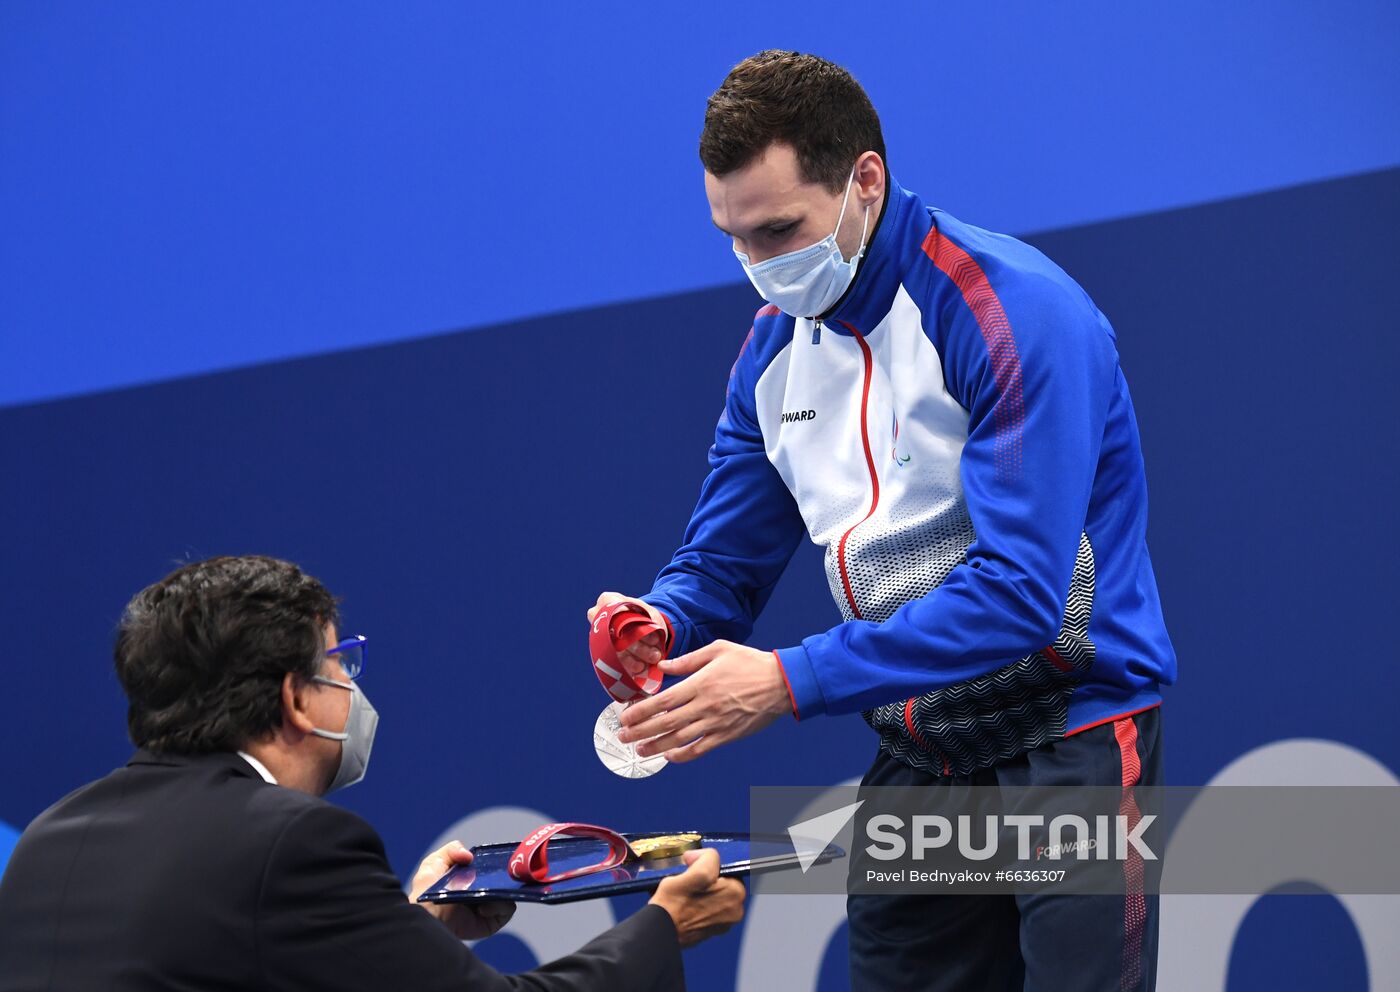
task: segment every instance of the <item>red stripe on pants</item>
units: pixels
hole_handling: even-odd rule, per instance
[[[1146,911],[1144,887],[1144,866],[1140,853],[1133,847],[1127,854],[1124,863],[1125,900],[1124,905],[1124,937],[1120,986],[1121,992],[1132,992],[1140,986],[1142,979],[1142,950]],[[1123,795],[1120,801],[1120,816],[1125,817],[1128,833],[1136,828],[1142,817],[1133,790],[1141,776],[1141,763],[1137,751],[1138,734],[1134,718],[1129,716],[1113,722],[1114,732],[1120,750]]]

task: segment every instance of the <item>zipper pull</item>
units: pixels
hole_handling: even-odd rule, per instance
[[[820,319],[814,320],[813,331],[811,341],[811,345],[819,345],[820,343],[822,327],[822,323]]]

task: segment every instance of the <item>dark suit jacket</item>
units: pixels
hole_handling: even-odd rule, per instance
[[[357,815],[301,792],[268,784],[238,755],[175,756],[139,751],[128,765],[62,799],[33,822],[19,840],[0,884],[0,992],[43,989],[106,992],[155,989],[184,990],[324,989],[333,992],[361,990],[668,990],[684,988],[676,931],[667,912],[650,905],[570,955],[526,974],[504,977],[481,961],[434,917],[407,901],[375,831]]]

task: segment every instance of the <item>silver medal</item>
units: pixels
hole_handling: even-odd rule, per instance
[[[657,773],[668,763],[664,755],[642,757],[637,754],[635,745],[621,742],[617,737],[621,729],[620,716],[626,705],[619,702],[613,702],[602,711],[595,724],[594,733],[595,750],[600,761],[612,772],[623,777],[635,779],[648,777]]]

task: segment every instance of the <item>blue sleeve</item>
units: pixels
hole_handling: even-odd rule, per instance
[[[855,711],[910,697],[989,674],[1052,643],[1060,629],[1095,474],[1117,365],[1116,352],[1104,322],[1085,294],[1069,280],[1025,272],[990,280],[976,267],[957,272],[962,287],[942,309],[925,309],[925,329],[943,356],[946,387],[969,412],[968,438],[960,459],[961,483],[976,536],[962,563],[933,591],[904,605],[886,622],[849,621],[779,652],[799,716]],[[934,271],[934,284],[946,277]]]
[[[789,490],[767,457],[754,406],[754,390],[762,368],[752,330],[731,372],[725,404],[709,454],[709,470],[680,547],[643,599],[663,612],[673,625],[672,657],[692,651],[718,638],[744,641],[806,530]]]

